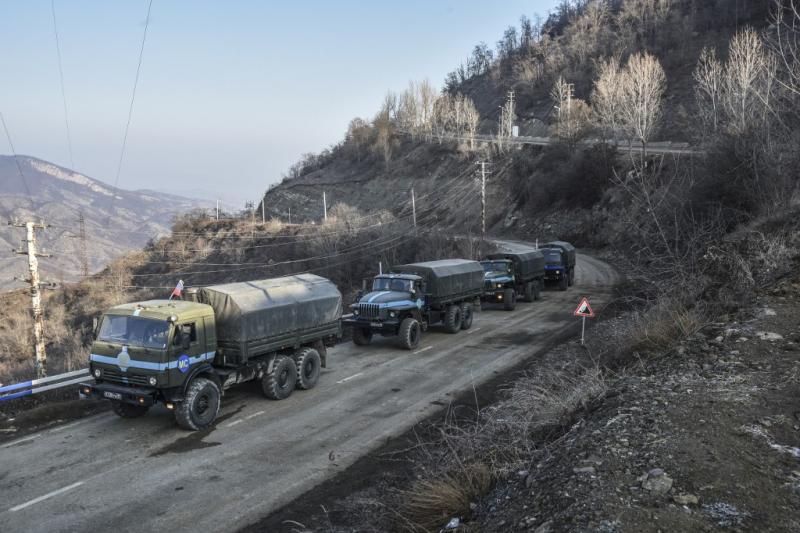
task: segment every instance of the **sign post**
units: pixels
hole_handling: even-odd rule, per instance
[[[581,343],[582,346],[585,345],[585,325],[587,317],[591,318],[595,316],[595,314],[591,307],[587,298],[583,297],[580,303],[574,312],[574,315],[582,318]]]

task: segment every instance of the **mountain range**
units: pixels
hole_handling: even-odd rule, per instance
[[[53,256],[40,258],[41,276],[44,281],[72,281],[79,278],[81,271],[81,244],[79,219],[83,214],[89,270],[93,273],[124,253],[144,246],[150,239],[169,234],[174,216],[199,207],[208,207],[208,202],[150,190],[123,190],[64,167],[34,157],[20,155],[16,156],[0,156],[0,221],[22,223],[30,220],[49,225],[44,231],[37,231],[37,243],[41,251]],[[7,251],[0,254],[0,291],[25,286],[14,278],[27,278],[27,264],[24,257],[11,252],[24,247],[25,229],[4,224],[0,228],[0,248]]]

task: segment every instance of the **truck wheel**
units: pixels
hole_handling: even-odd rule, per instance
[[[461,312],[462,316],[461,325],[461,329],[466,330],[470,329],[473,321],[473,308],[471,304],[466,303],[462,305]]]
[[[175,410],[175,418],[178,425],[182,428],[188,430],[201,430],[211,426],[217,416],[220,405],[220,390],[217,384],[207,378],[197,377],[190,383],[183,401],[177,403]]]
[[[533,282],[527,282],[524,286],[524,297],[525,301],[530,302],[534,300],[535,291]]]
[[[148,413],[149,407],[131,404],[119,401],[112,401],[112,411],[118,416],[122,418],[138,418]]]
[[[307,390],[312,388],[316,385],[320,375],[321,359],[317,350],[312,348],[304,348],[296,354],[294,360],[297,374],[296,387],[299,389]]]
[[[560,277],[559,280],[559,290],[564,291],[566,291],[568,287],[568,282],[567,275],[566,273]]]
[[[415,318],[408,317],[403,320],[400,326],[398,334],[401,343],[403,347],[409,350],[412,350],[418,346],[421,335],[421,327],[419,322]]]
[[[535,281],[531,283],[533,287],[533,299],[537,301],[540,300],[541,294],[541,286],[539,281],[535,279]]]
[[[360,346],[369,345],[371,342],[373,334],[371,329],[367,328],[357,327],[353,327],[353,343]]]
[[[457,333],[461,328],[463,315],[462,317],[461,305],[451,305],[446,309],[445,324],[445,330],[449,333]]]
[[[294,360],[288,357],[281,355],[276,355],[272,364],[272,368],[270,372],[265,373],[261,381],[262,391],[267,398],[274,400],[281,400],[290,396],[295,387],[297,379],[297,370]]]
[[[503,297],[504,297],[504,309],[508,311],[512,311],[515,309],[516,301],[516,294],[514,289],[505,289]]]

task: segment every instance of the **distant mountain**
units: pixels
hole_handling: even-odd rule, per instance
[[[168,235],[174,216],[197,207],[208,207],[208,203],[175,195],[151,191],[131,191],[115,188],[103,182],[37,158],[19,155],[16,162],[12,156],[0,156],[0,287],[0,291],[21,286],[13,277],[27,277],[27,265],[23,256],[13,255],[10,250],[20,248],[25,230],[6,226],[5,221],[40,220],[52,226],[43,232],[36,232],[41,250],[52,254],[53,258],[42,258],[40,262],[43,280],[76,280],[80,273],[79,217],[82,212],[85,219],[87,250],[91,272],[97,271],[111,260],[130,250],[141,248],[152,237]],[[26,181],[21,179],[17,164],[21,169]]]

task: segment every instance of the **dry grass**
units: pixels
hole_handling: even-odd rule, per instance
[[[668,348],[698,332],[706,324],[708,319],[704,310],[697,306],[689,307],[673,300],[664,300],[635,316],[635,324],[630,334],[630,345],[635,351],[650,350],[658,350]]]
[[[398,526],[401,530],[417,532],[422,531],[437,531],[453,517],[469,515],[470,511],[470,504],[476,501],[491,488],[493,481],[490,469],[482,463],[472,463],[437,477],[420,479],[408,490],[399,492],[402,504]]]

